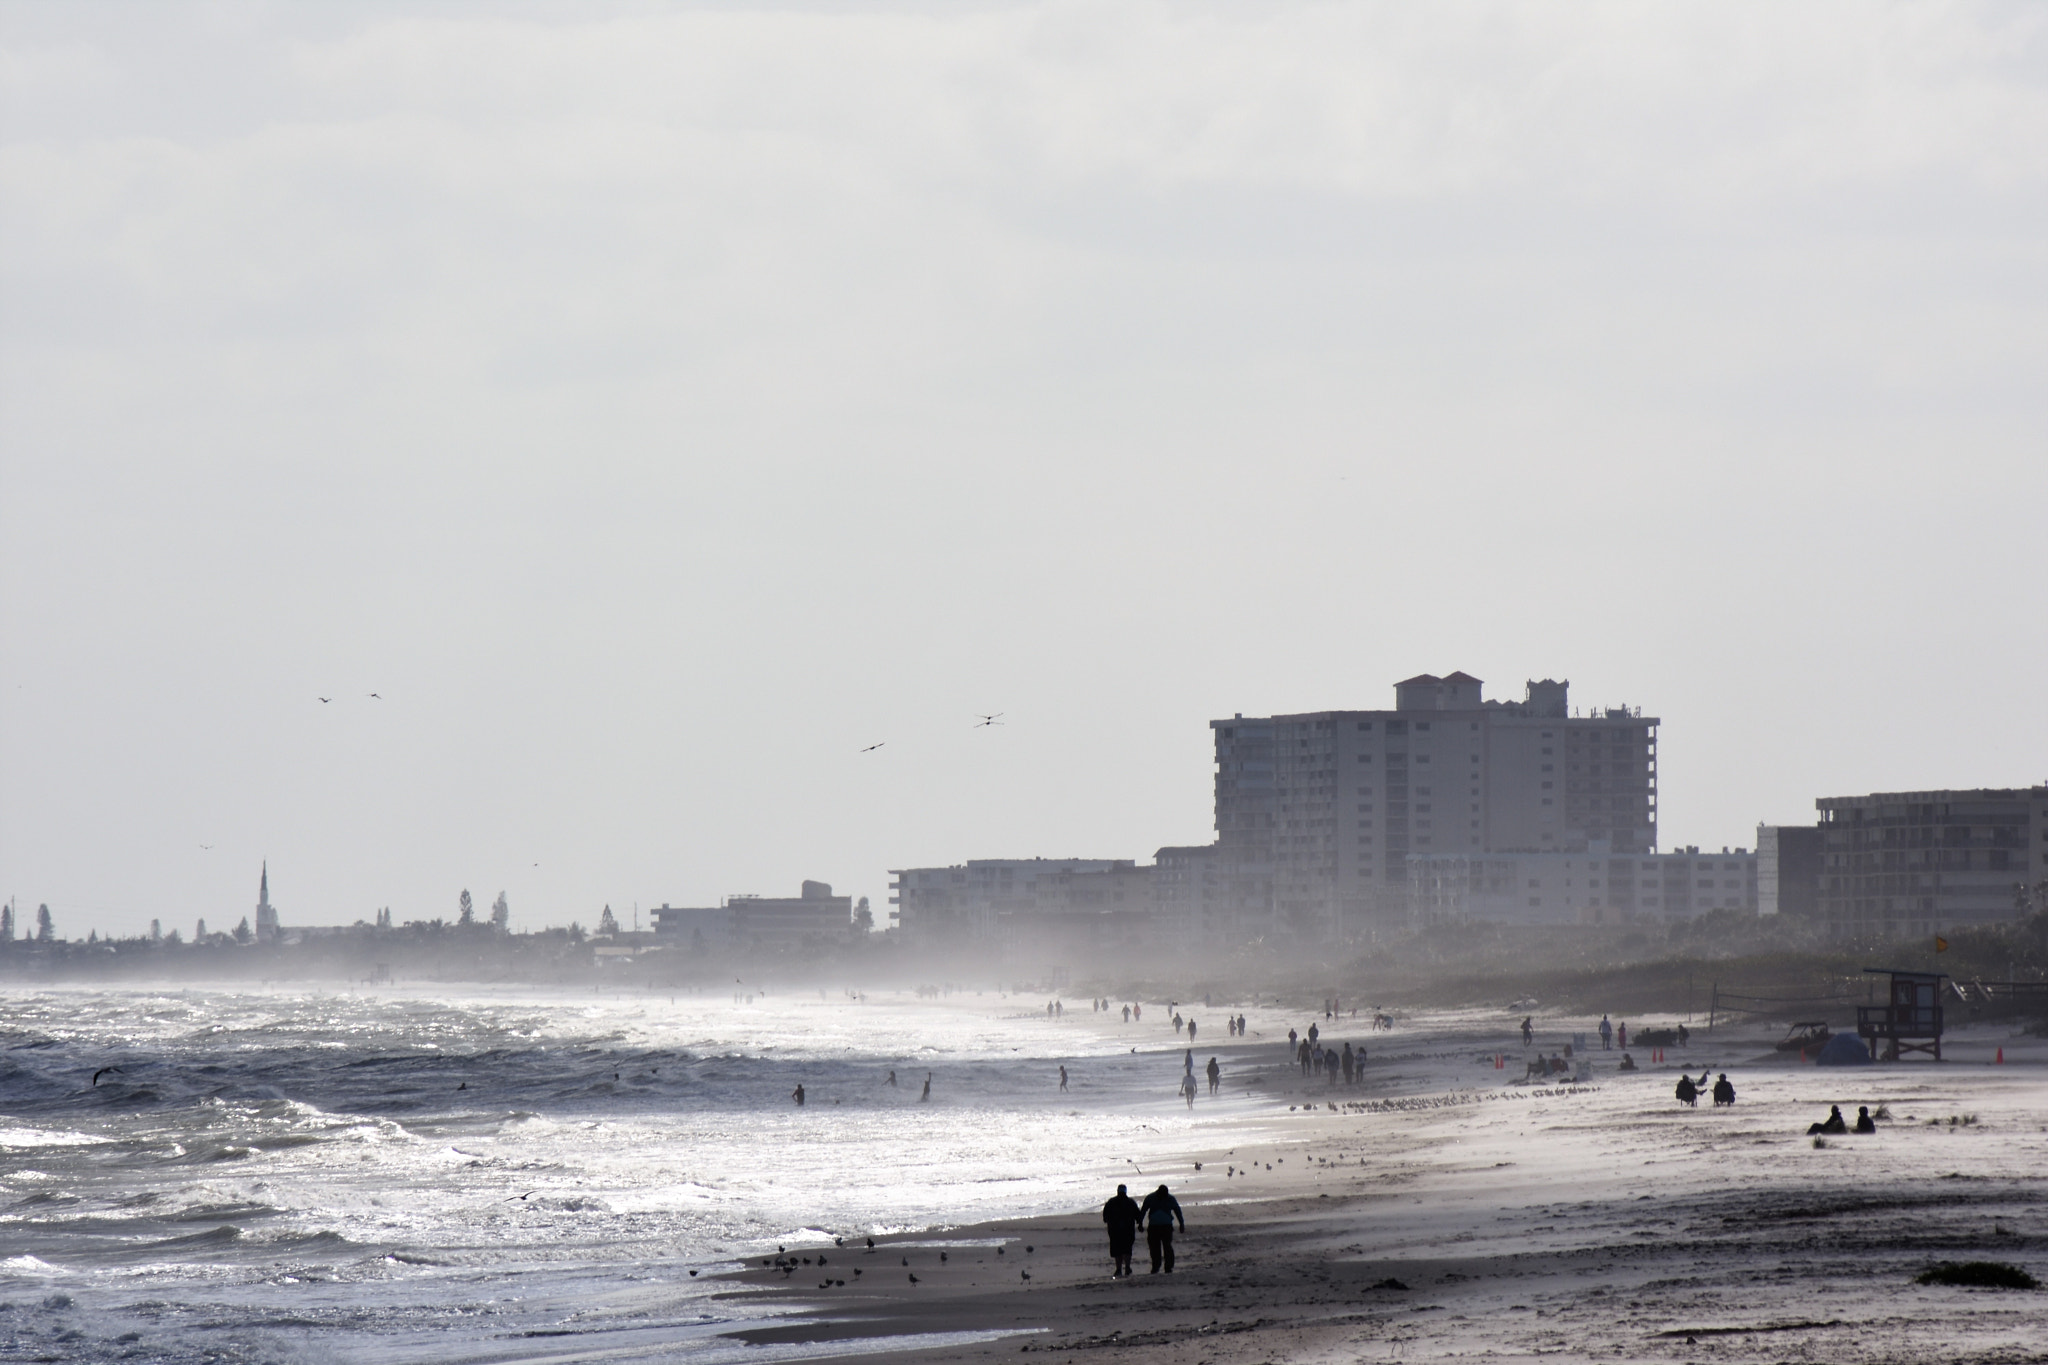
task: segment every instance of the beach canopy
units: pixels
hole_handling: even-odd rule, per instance
[[[1841,1066],[1870,1065],[1873,1061],[1870,1052],[1857,1035],[1846,1033],[1837,1033],[1821,1049],[1814,1061],[1817,1066]]]

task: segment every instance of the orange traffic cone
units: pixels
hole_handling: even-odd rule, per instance
[[[1496,1054],[1495,1069],[1504,1069],[1504,1056],[1501,1054]]]
[[[1807,1050],[1802,1046],[1800,1057],[1801,1063],[1804,1064],[1808,1061]]]

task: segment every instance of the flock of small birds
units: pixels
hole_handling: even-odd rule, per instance
[[[781,1271],[786,1279],[791,1278],[799,1267],[809,1266],[827,1267],[828,1258],[821,1252],[815,1258],[789,1254],[785,1246],[778,1246],[775,1256],[761,1258],[760,1268]],[[915,1285],[922,1282],[911,1268],[910,1257],[905,1255],[898,1257],[910,1284]],[[819,1289],[845,1287],[846,1280],[829,1277],[819,1283]],[[877,1249],[874,1238],[868,1236],[865,1240],[866,1250],[871,1253]],[[941,1249],[938,1260],[943,1264],[949,1263],[949,1253]],[[834,1246],[842,1248],[846,1245],[844,1237],[834,1237]],[[851,1274],[858,1280],[863,1274],[861,1267],[854,1267]],[[1035,1244],[1025,1244],[1024,1249],[1027,1254],[1035,1254]],[[1027,1268],[1020,1272],[1024,1282],[1033,1278]],[[997,1245],[994,1253],[1001,1258],[1005,1253],[1005,1247]],[[701,1272],[691,1268],[689,1275],[694,1278]]]

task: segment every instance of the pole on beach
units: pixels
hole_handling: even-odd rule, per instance
[[[1712,1031],[1718,1006],[1718,983],[1713,984],[1710,1000],[1710,1012],[1707,1027],[1708,1031]]]

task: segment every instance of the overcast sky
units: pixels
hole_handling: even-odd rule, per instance
[[[1211,838],[1210,717],[1390,705],[1395,679],[1463,668],[1501,697],[1556,675],[1580,705],[1633,703],[1662,718],[1662,844],[1749,845],[1757,821],[1809,821],[1817,795],[2048,781],[2048,212],[2048,10],[2036,4],[452,5],[15,4],[0,15],[0,891],[53,909],[62,934],[230,924],[252,908],[262,858],[287,924],[454,915],[458,892],[509,893],[515,928],[825,880],[886,910],[886,868],[1015,855],[1134,857]]]

